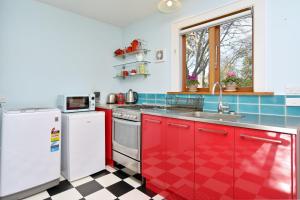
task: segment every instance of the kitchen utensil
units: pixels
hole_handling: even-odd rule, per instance
[[[125,95],[122,93],[118,93],[117,96],[117,104],[124,104],[125,102]]]
[[[105,103],[110,104],[115,104],[116,102],[116,94],[115,93],[112,93],[108,94],[107,98],[107,102]]]
[[[95,98],[95,102],[96,104],[100,104],[101,96],[100,98],[101,93],[97,91],[94,92]]]
[[[114,52],[115,54],[115,56],[123,55],[125,52],[124,50],[118,49]]]
[[[133,48],[130,46],[126,48],[126,53],[129,53],[133,51]]]
[[[122,70],[122,75],[123,77],[127,77],[129,74],[130,73],[126,70],[124,70],[123,72]]]
[[[135,51],[139,49],[139,41],[135,39],[135,40],[132,41],[131,44],[133,51]]]
[[[142,52],[138,53],[137,52],[136,57],[137,61],[143,61],[144,59],[144,53]]]
[[[126,103],[129,104],[133,104],[137,103],[138,99],[138,93],[133,91],[134,90],[130,89],[129,90],[126,94]]]

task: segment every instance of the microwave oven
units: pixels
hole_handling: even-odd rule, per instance
[[[57,105],[60,110],[65,113],[72,112],[90,111],[95,110],[95,95],[93,94],[90,94],[86,95],[59,95],[58,97],[58,101]]]

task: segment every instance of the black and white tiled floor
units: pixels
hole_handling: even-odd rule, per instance
[[[89,200],[151,200],[149,199],[157,200],[161,200],[164,198],[159,195],[152,192],[141,185],[141,178],[139,174],[136,174],[120,165],[116,165],[115,168],[109,167],[111,166],[106,166],[106,170],[97,173],[87,177],[71,182],[68,181],[61,177],[61,181],[59,185],[49,189],[48,190],[27,198],[26,200]]]

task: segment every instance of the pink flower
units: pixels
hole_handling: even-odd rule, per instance
[[[227,74],[228,77],[236,77],[236,73],[233,71],[229,71]]]
[[[188,80],[198,80],[197,74],[195,73],[191,74],[193,75],[188,75]]]

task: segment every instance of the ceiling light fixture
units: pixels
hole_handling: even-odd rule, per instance
[[[158,7],[159,11],[160,11],[164,13],[171,13],[177,11],[179,8],[180,10],[181,4],[180,0],[160,0],[159,4],[158,2]]]

